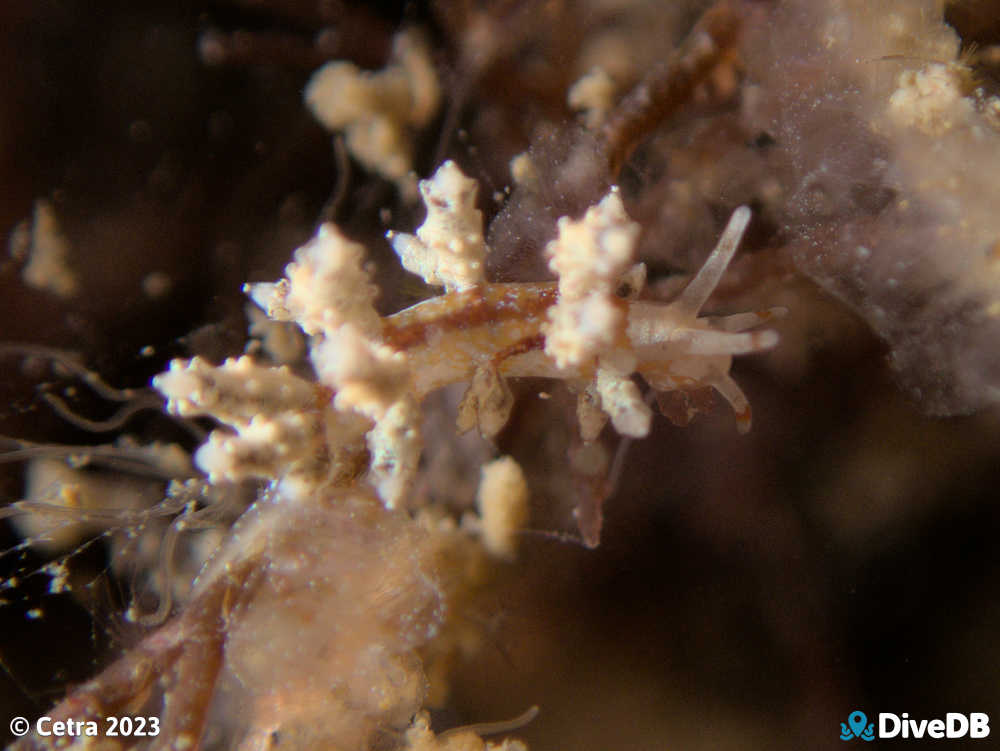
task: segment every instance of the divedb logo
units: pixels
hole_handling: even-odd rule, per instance
[[[926,719],[913,719],[905,712],[898,714],[884,712],[878,714],[876,735],[876,723],[869,722],[867,715],[859,709],[851,712],[846,723],[840,723],[841,727],[840,739],[844,741],[860,740],[871,741],[876,738],[885,739],[953,739],[962,738],[983,739],[990,735],[989,718],[988,714],[975,712],[967,714],[951,712],[947,713],[944,718]]]

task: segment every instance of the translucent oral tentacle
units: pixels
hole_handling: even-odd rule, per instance
[[[774,307],[761,311],[740,313],[726,316],[710,317],[705,319],[712,327],[720,331],[735,332],[745,331],[765,322],[783,317],[788,313],[788,309],[784,307]]]
[[[726,373],[719,371],[714,373],[706,381],[729,402],[736,416],[738,430],[742,435],[750,431],[752,420],[752,412],[747,398],[737,383]]]
[[[751,210],[746,206],[740,206],[733,213],[717,245],[695,277],[687,286],[673,305],[678,312],[692,316],[696,315],[715,288],[737,249],[751,217]]]
[[[712,356],[739,355],[763,352],[776,346],[780,336],[773,330],[754,331],[742,333],[690,328],[678,328],[671,332],[669,337],[663,343],[668,347],[671,356],[683,355]],[[682,345],[679,349],[676,345]]]

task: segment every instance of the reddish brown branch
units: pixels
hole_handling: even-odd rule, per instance
[[[53,722],[96,722],[101,736],[108,730],[105,717],[131,715],[141,711],[154,691],[162,687],[163,703],[159,733],[153,741],[152,749],[174,748],[178,738],[189,742],[185,748],[198,749],[223,657],[225,612],[232,601],[248,596],[251,576],[258,562],[246,561],[212,583],[185,611],[158,629],[93,679],[69,692],[66,698],[47,713]],[[76,742],[66,745],[67,738],[56,736],[43,737],[31,734],[13,744],[10,751],[39,751],[76,746]],[[78,741],[85,746],[88,738],[79,736]]]
[[[655,66],[646,76],[617,106],[604,126],[601,133],[612,174],[616,174],[637,144],[666,118],[677,112],[679,108],[690,101],[695,90],[727,56],[736,43],[742,24],[741,15],[731,2],[721,0],[704,13],[683,43],[663,62]]]

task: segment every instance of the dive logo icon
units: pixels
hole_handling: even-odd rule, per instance
[[[849,715],[846,723],[840,722],[841,729],[840,738],[843,742],[858,739],[869,742],[876,738],[885,739],[957,739],[961,738],[980,739],[986,738],[990,736],[989,715],[981,712],[962,713],[954,712],[947,712],[944,718],[926,719],[912,719],[906,711],[899,714],[883,712],[877,714],[877,732],[874,721],[870,723],[865,713],[859,710],[854,710]]]
[[[865,713],[855,709],[848,717],[847,723],[841,723],[841,730],[840,739],[844,741],[848,741],[855,738],[859,738],[865,741],[871,741],[875,739],[874,723],[869,723]]]

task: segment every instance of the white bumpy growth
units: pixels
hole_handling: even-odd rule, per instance
[[[367,168],[398,184],[404,193],[412,195],[412,131],[428,123],[436,111],[440,100],[440,88],[427,46],[419,35],[412,31],[403,31],[394,38],[392,58],[387,66],[379,71],[363,71],[352,63],[343,61],[329,62],[315,72],[306,87],[305,102],[316,118],[330,131],[343,132],[349,152]]]
[[[419,189],[427,210],[427,217],[415,235],[388,233],[389,238],[404,267],[409,271],[422,277],[430,285],[444,285],[447,291],[459,290],[485,282],[483,262],[488,251],[483,237],[481,212],[475,208],[478,183],[464,175],[450,159],[442,165],[431,179],[420,181]]]

